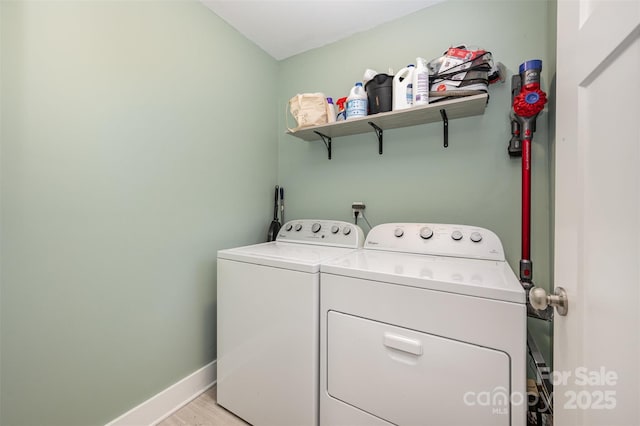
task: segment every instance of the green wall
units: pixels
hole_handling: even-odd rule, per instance
[[[278,63],[196,1],[1,1],[1,224],[1,425],[102,425],[215,359],[215,281],[217,249],[264,241],[271,214],[271,192],[277,173],[277,113],[274,109],[276,85]]]
[[[333,139],[333,159],[329,161],[322,142],[308,143],[284,134],[286,101],[296,93],[322,91],[335,98],[345,96],[366,68],[398,70],[418,57],[436,58],[451,44],[468,43],[486,48],[513,73],[525,59],[538,58],[544,60],[543,83],[548,90],[553,75],[555,28],[553,4],[546,1],[450,1],[313,51],[277,63],[196,1],[0,1],[1,30],[0,251],[0,425],[82,425],[106,423],[215,358],[215,258],[217,249],[262,241],[271,216],[271,190],[276,180],[287,189],[287,217],[350,219],[352,201],[365,201],[370,224],[398,221],[467,223],[491,228],[502,238],[510,264],[516,269],[520,254],[520,162],[508,158],[510,83],[490,87],[491,99],[484,115],[450,121],[450,148],[442,149],[442,126],[438,123],[385,132],[384,155],[378,156],[374,133]],[[550,113],[540,117],[534,142],[533,249],[536,283],[548,288],[551,274]],[[545,350],[549,351],[549,330],[546,324],[531,323]]]
[[[521,160],[509,159],[506,149],[509,138],[510,78],[524,60],[538,58],[544,61],[543,84],[548,90],[554,66],[555,23],[549,23],[551,4],[543,0],[529,1],[448,1],[350,38],[282,61],[279,74],[279,109],[284,110],[289,98],[297,93],[321,92],[336,99],[347,95],[355,82],[361,80],[365,69],[370,68],[384,73],[390,67],[397,71],[420,56],[430,59],[438,57],[451,45],[466,43],[492,51],[494,60],[504,63],[508,70],[507,83],[490,86],[490,102],[484,115],[449,121],[449,149],[442,148],[442,124],[436,123],[384,132],[384,155],[378,155],[377,140],[374,133],[333,139],[333,160],[328,160],[323,142],[306,142],[285,134],[286,125],[284,114],[279,117],[279,182],[287,187],[288,217],[312,217],[351,220],[351,203],[358,200],[366,203],[366,216],[372,225],[388,222],[430,222],[470,224],[489,228],[498,234],[504,245],[509,263],[517,272],[520,253],[521,191]],[[550,280],[550,174],[548,118],[546,111],[538,120],[533,147],[533,215],[532,257],[536,284],[548,288]],[[530,324],[549,358],[549,324],[530,319]]]

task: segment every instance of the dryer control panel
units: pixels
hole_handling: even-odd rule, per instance
[[[305,219],[289,221],[282,226],[277,236],[276,241],[281,241],[340,247],[359,248],[363,246],[364,242],[364,234],[361,228],[354,224],[342,221],[320,220],[311,220]]]
[[[376,226],[370,231],[363,247],[367,249],[394,251],[419,254],[456,257],[488,260],[505,261],[504,249],[498,236],[488,229],[465,225],[420,223],[389,223]]]

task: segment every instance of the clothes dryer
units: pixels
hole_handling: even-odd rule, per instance
[[[396,223],[376,226],[368,235],[363,249],[323,263],[321,267],[321,356],[320,422],[324,425],[455,425],[520,426],[526,424],[526,299],[524,290],[506,261],[502,245],[497,235],[486,229],[461,225]]]
[[[276,241],[218,251],[217,310],[217,400],[219,404],[253,425],[318,425],[319,355],[319,296],[320,262],[349,253],[362,246],[364,239],[363,232],[358,226],[345,222],[321,220],[299,220],[286,223],[279,231]]]

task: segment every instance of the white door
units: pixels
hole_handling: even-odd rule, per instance
[[[567,317],[556,315],[554,326],[554,404],[556,425],[640,425],[640,36],[640,0],[608,1],[558,0],[556,156],[555,285],[564,287],[568,293],[569,308]]]

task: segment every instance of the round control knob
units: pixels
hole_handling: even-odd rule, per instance
[[[339,230],[339,227],[335,225],[334,224],[331,228],[331,233],[333,234],[337,234]]]
[[[302,224],[296,224],[294,229],[298,232],[299,231],[302,229]]]
[[[424,227],[420,229],[420,237],[423,239],[430,239],[433,235],[433,231],[428,227]]]
[[[343,234],[345,235],[349,235],[351,232],[351,228],[347,226],[343,230]]]
[[[396,228],[394,232],[395,237],[401,238],[404,234],[404,231],[400,228]]]
[[[314,223],[311,229],[313,233],[316,233],[320,231],[321,227],[322,226],[318,223]]]
[[[463,235],[461,231],[460,231],[457,230],[452,232],[451,236],[453,240],[458,241],[462,239],[463,237]]]
[[[291,224],[287,224],[285,227],[286,232],[287,231],[291,231],[293,227]]]
[[[478,232],[473,232],[470,236],[471,241],[475,243],[477,243],[481,241],[482,239],[482,235]]]

